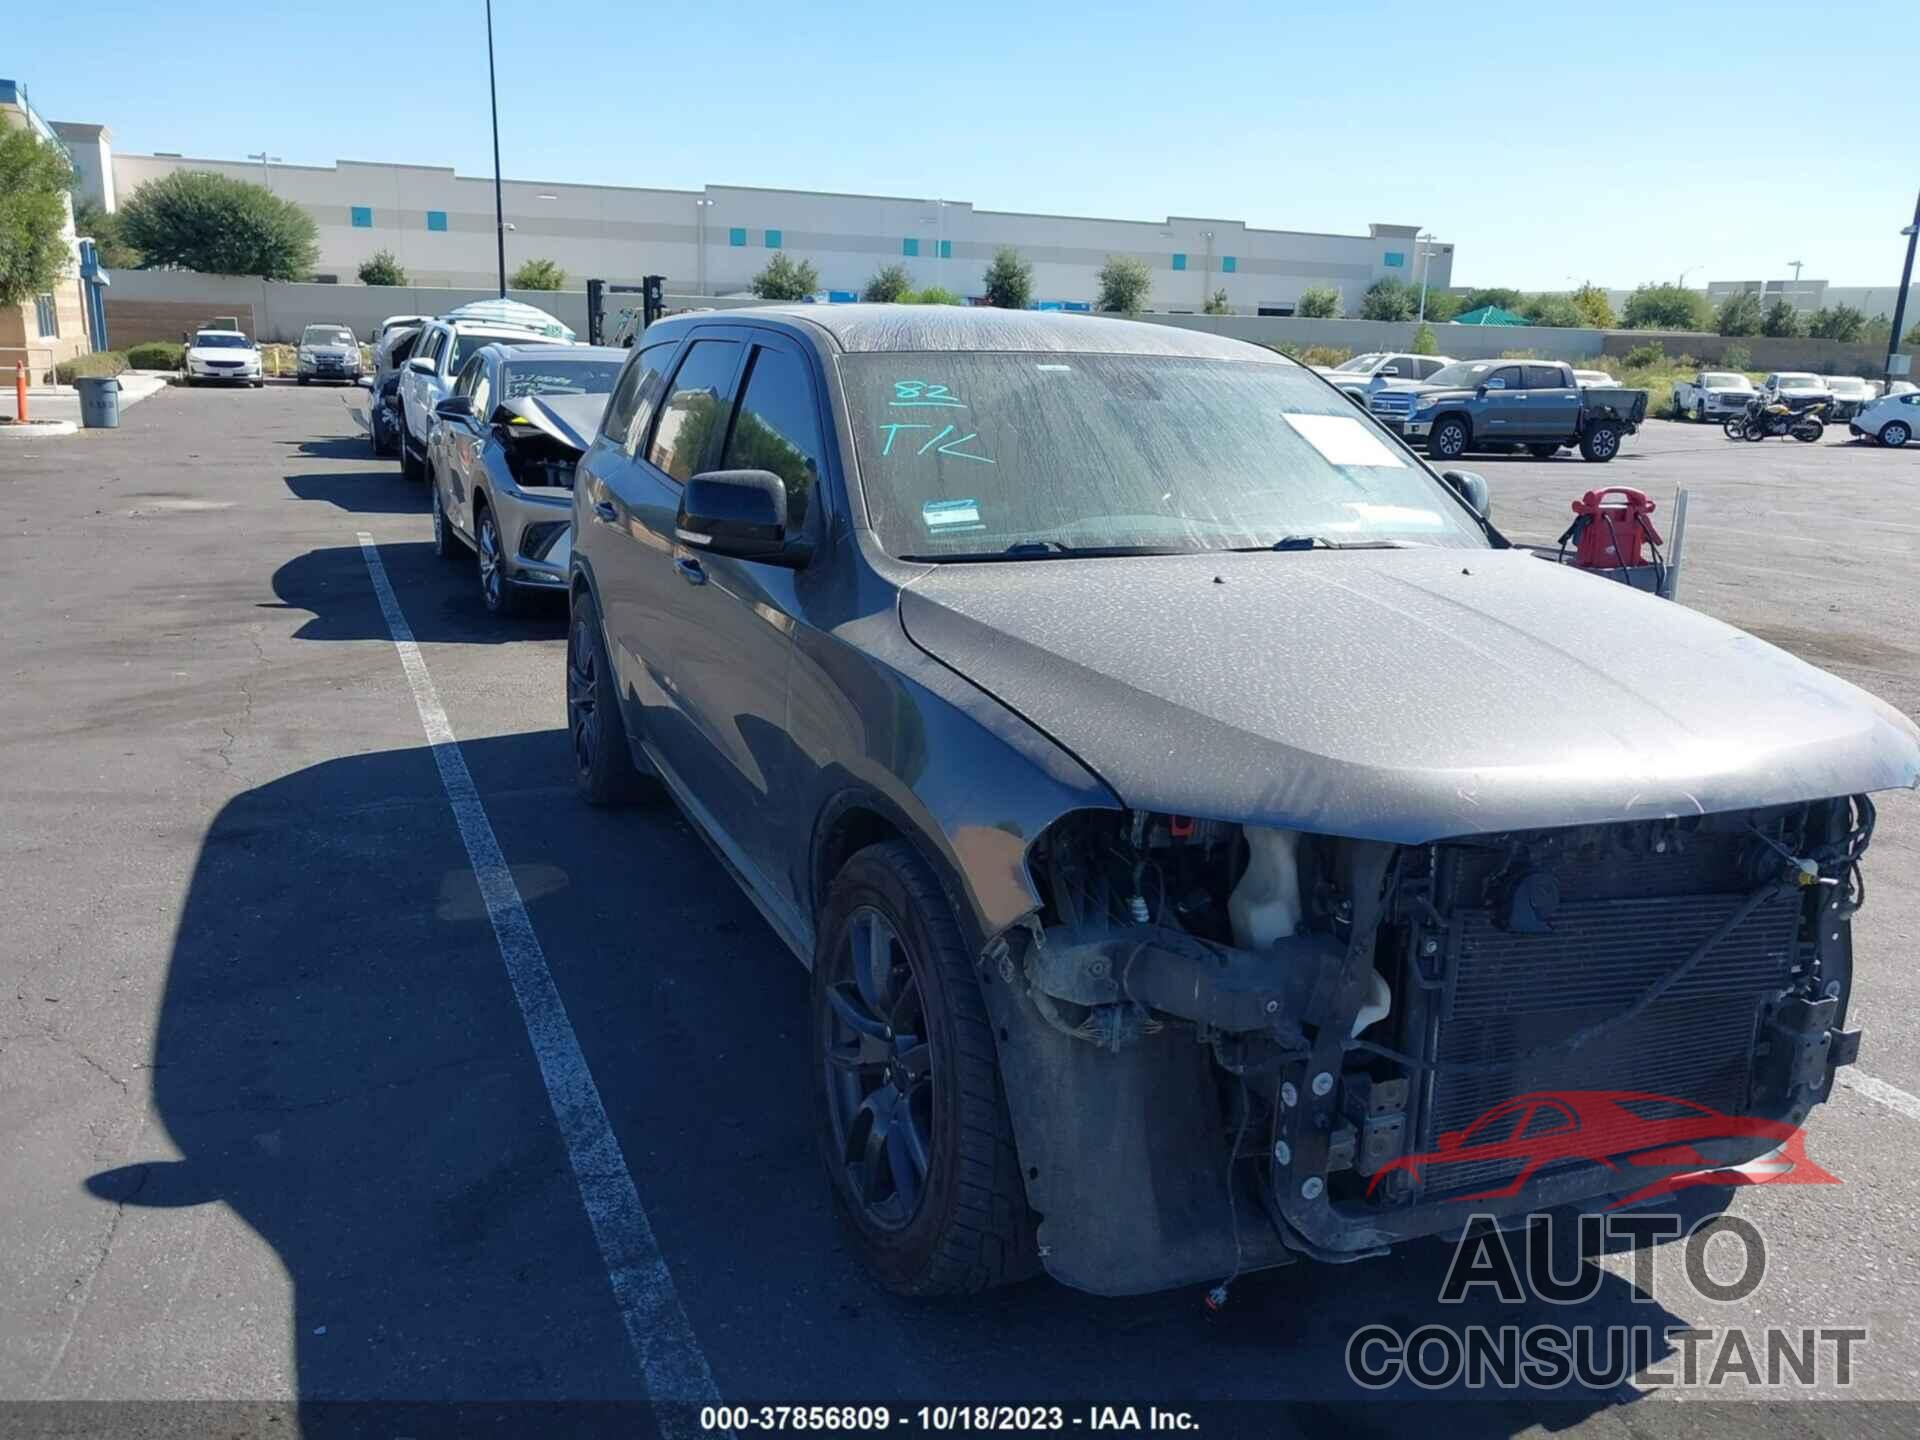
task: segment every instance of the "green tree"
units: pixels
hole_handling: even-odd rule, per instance
[[[1490,305],[1504,310],[1518,311],[1526,299],[1520,290],[1502,287],[1487,287],[1470,290],[1464,300],[1463,310],[1477,309]]]
[[[1105,313],[1137,313],[1143,306],[1149,295],[1151,287],[1151,273],[1145,261],[1133,256],[1109,254],[1098,275],[1099,285],[1095,309]]]
[[[1312,286],[1302,291],[1296,303],[1295,315],[1304,318],[1337,318],[1340,312],[1340,295],[1334,288],[1325,286]]]
[[[932,285],[906,292],[900,297],[902,303],[926,305],[961,305],[965,302],[962,297],[953,291],[937,285]]]
[[[749,287],[755,295],[762,299],[782,301],[800,300],[816,292],[820,287],[818,272],[811,262],[794,260],[783,251],[776,251],[765,266],[752,280]]]
[[[1442,323],[1450,321],[1463,311],[1465,306],[1463,297],[1456,296],[1446,291],[1428,289],[1425,302],[1425,318],[1431,322]]]
[[[317,255],[317,233],[311,217],[298,205],[274,195],[261,185],[204,171],[181,170],[142,184],[121,211],[123,237],[142,253],[146,265],[216,274],[245,275],[277,280],[302,280],[311,274]]]
[[[1920,323],[1917,323],[1902,339],[1901,344],[1903,348],[1920,348]]]
[[[137,268],[142,262],[141,253],[126,241],[120,215],[110,214],[91,201],[77,199],[74,203],[74,220],[76,235],[93,239],[98,260],[109,270]]]
[[[1866,328],[1867,322],[1864,313],[1851,306],[1841,304],[1828,308],[1824,307],[1815,311],[1808,319],[1808,334],[1813,337],[1848,343],[1858,342]]]
[[[370,286],[405,286],[408,282],[406,273],[390,250],[383,249],[377,251],[358,267],[357,275],[362,284]],[[521,288],[559,288],[555,286],[521,286]],[[519,283],[519,277],[516,273],[515,284]]]
[[[1804,332],[1803,323],[1799,314],[1785,297],[1776,300],[1766,308],[1761,325],[1761,334],[1774,338],[1793,338],[1801,336]]]
[[[1671,284],[1642,284],[1633,291],[1626,304],[1624,317],[1627,328],[1701,331],[1709,329],[1713,319],[1711,308],[1702,293]]]
[[[1531,297],[1523,304],[1521,313],[1531,324],[1553,328],[1577,328],[1583,325],[1585,318],[1569,297],[1543,294]]]
[[[896,262],[879,268],[867,282],[862,292],[862,300],[871,303],[898,303],[913,288],[910,276],[904,266]]]
[[[509,288],[533,291],[557,291],[563,288],[567,273],[555,262],[545,257],[535,257],[523,262],[509,277]]]
[[[1726,346],[1721,358],[1721,363],[1729,369],[1736,371],[1745,371],[1751,366],[1752,354],[1750,347],[1740,344]]]
[[[1379,321],[1405,321],[1414,318],[1417,302],[1417,292],[1403,281],[1393,277],[1384,277],[1370,285],[1361,299],[1360,318]]]
[[[1741,292],[1729,296],[1720,306],[1716,319],[1716,327],[1720,335],[1731,337],[1747,337],[1759,334],[1763,318],[1762,308],[1758,296],[1750,292]]]
[[[70,255],[65,236],[68,213],[66,196],[74,181],[73,171],[62,152],[27,129],[10,127],[0,120],[0,306],[16,306],[31,297],[52,290],[68,269]]]
[[[1224,315],[1232,313],[1228,295],[1226,288],[1220,288],[1209,297],[1204,308],[1205,313],[1211,315]]]
[[[1575,290],[1569,298],[1582,318],[1582,324],[1590,328],[1607,329],[1614,328],[1619,322],[1605,290],[1588,281]]]
[[[987,305],[998,308],[1025,310],[1032,301],[1033,268],[1012,246],[1002,246],[996,249],[993,259],[983,276],[983,287]]]
[[[1438,353],[1438,344],[1435,334],[1430,325],[1423,323],[1417,329],[1410,348],[1413,353],[1419,355],[1432,355]]]

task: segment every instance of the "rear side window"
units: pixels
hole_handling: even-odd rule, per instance
[[[630,450],[636,430],[644,429],[644,421],[659,393],[663,369],[674,349],[672,341],[646,347],[638,352],[626,369],[611,397],[602,421],[601,434],[610,443],[624,450]]]
[[[723,453],[722,468],[766,470],[780,477],[786,487],[789,528],[797,528],[805,518],[808,501],[820,474],[822,447],[816,407],[804,365],[798,358],[781,349],[758,348]]]
[[[715,426],[725,421],[719,404],[738,362],[739,341],[708,339],[694,342],[680,365],[656,423],[647,451],[648,461],[676,480],[686,481],[710,451]]]
[[[1564,371],[1555,366],[1545,366],[1529,365],[1524,367],[1526,387],[1530,389],[1545,389],[1566,388],[1568,384]]]
[[[1428,378],[1442,368],[1443,362],[1432,358],[1421,358],[1416,361],[1417,377],[1423,380]]]

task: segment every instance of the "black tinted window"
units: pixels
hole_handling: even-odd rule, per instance
[[[601,433],[611,443],[623,449],[630,448],[637,429],[642,428],[651,403],[659,392],[662,370],[672,354],[672,343],[658,343],[641,350],[631,359],[617,383],[602,421]]]
[[[817,413],[804,366],[798,358],[781,350],[758,349],[723,454],[722,469],[763,469],[781,477],[788,495],[788,526],[797,528],[804,518],[809,497],[820,473],[822,448]]]
[[[1498,368],[1488,378],[1487,383],[1502,382],[1499,387],[1509,390],[1522,389],[1523,377],[1521,367],[1511,365]]]
[[[739,342],[728,340],[701,340],[692,344],[680,366],[661,410],[647,452],[648,461],[677,480],[689,479],[709,452],[715,425],[724,421],[719,403],[738,360]]]
[[[1563,371],[1555,366],[1529,365],[1525,367],[1525,384],[1528,389],[1544,389],[1567,388],[1568,382]]]

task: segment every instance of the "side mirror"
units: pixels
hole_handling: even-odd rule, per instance
[[[1397,366],[1387,366],[1376,372],[1382,376],[1398,376],[1401,372]]]
[[[788,533],[786,486],[779,477],[765,470],[710,471],[693,476],[686,482],[675,524],[676,539],[697,551],[801,569],[811,559],[811,546]]]
[[[409,359],[407,363],[409,369],[422,374],[434,374],[434,363],[426,356],[416,356]]]
[[[1441,477],[1468,505],[1483,520],[1491,520],[1491,501],[1489,484],[1483,476],[1475,472],[1449,470],[1441,472]]]
[[[452,420],[472,420],[474,413],[470,396],[451,396],[441,400],[434,406],[434,413],[437,418]]]

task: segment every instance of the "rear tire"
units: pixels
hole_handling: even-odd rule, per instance
[[[1891,448],[1902,448],[1908,443],[1912,435],[1911,429],[1905,422],[1893,421],[1882,427],[1877,436],[1878,442]]]
[[[1031,1271],[1033,1218],[1027,1208],[990,1022],[961,932],[940,883],[910,843],[897,839],[858,851],[831,883],[812,974],[813,1076],[819,1146],[839,1211],[861,1258],[888,1290],[910,1296],[974,1293],[1022,1277]]]
[[[1455,459],[1466,452],[1471,440],[1471,432],[1467,421],[1459,416],[1447,416],[1435,422],[1428,438],[1428,451],[1431,456],[1445,460]]]
[[[1609,422],[1603,422],[1589,427],[1580,438],[1580,451],[1585,460],[1596,463],[1604,463],[1612,460],[1618,454],[1621,437],[1619,427]]]
[[[591,592],[583,586],[576,589],[572,599],[566,669],[566,701],[577,791],[588,805],[609,806],[629,802],[647,793],[647,779],[634,763],[622,716],[616,682],[608,660],[597,607]]]

